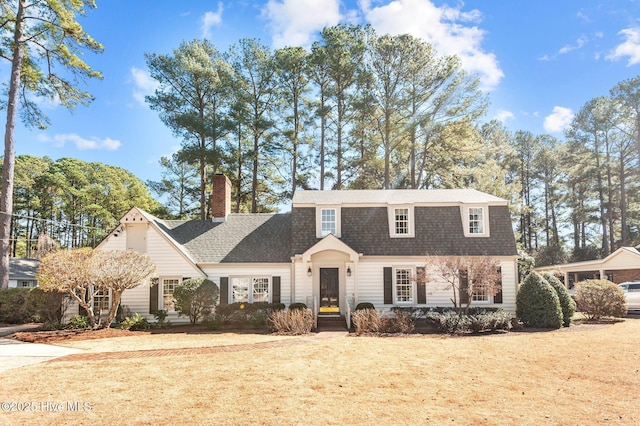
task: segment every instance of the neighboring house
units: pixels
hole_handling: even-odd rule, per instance
[[[539,272],[550,272],[561,276],[569,289],[573,288],[575,283],[589,279],[606,279],[617,283],[640,280],[640,253],[635,247],[622,247],[603,259],[594,260],[556,265],[543,266],[533,269]]]
[[[16,287],[37,287],[36,274],[41,261],[37,259],[15,258],[9,258],[9,279],[8,286],[9,288]]]
[[[162,220],[135,207],[120,220],[120,224],[97,248],[104,250],[135,250],[149,255],[158,267],[154,286],[144,285],[125,291],[121,300],[131,311],[147,315],[157,309],[173,310],[173,291],[186,278],[207,277],[220,286],[220,303],[251,302],[302,302],[322,313],[344,313],[360,302],[372,302],[377,309],[388,310],[395,306],[451,306],[452,291],[439,282],[417,283],[416,276],[425,265],[428,255],[451,256],[491,256],[501,264],[502,292],[494,297],[486,294],[474,295],[474,306],[500,306],[514,313],[517,285],[517,253],[507,201],[475,190],[379,190],[297,191],[293,198],[291,212],[274,214],[230,214],[231,186],[225,175],[215,175],[212,206],[213,220]]]

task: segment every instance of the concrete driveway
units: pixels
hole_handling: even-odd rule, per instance
[[[82,350],[62,347],[53,345],[43,344],[27,343],[4,337],[18,331],[24,331],[38,327],[31,325],[19,325],[21,326],[0,327],[0,372],[19,367],[38,363],[68,355],[82,352]]]

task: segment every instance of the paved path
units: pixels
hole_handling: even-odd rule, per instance
[[[38,363],[81,352],[81,350],[51,345],[29,343],[3,337],[19,331],[31,330],[39,327],[39,325],[29,324],[23,325],[4,327],[0,327],[0,372],[19,367]]]

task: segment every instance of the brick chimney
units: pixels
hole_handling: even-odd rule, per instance
[[[213,182],[212,207],[212,220],[215,222],[224,222],[231,211],[231,181],[223,174],[217,174],[213,176],[212,184]]]

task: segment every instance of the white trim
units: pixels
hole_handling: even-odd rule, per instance
[[[316,238],[323,238],[328,235],[334,235],[338,238],[342,237],[341,236],[341,205],[320,205],[316,207]],[[335,214],[335,234],[331,233],[327,234],[323,234],[322,229],[322,210],[333,210]]]
[[[159,286],[158,291],[158,310],[165,310],[169,313],[177,312],[175,308],[171,310],[167,309],[164,305],[164,280],[178,280],[178,287],[182,282],[184,277],[176,276],[162,276],[158,277],[159,281],[157,285]]]
[[[234,300],[233,279],[250,279],[249,286],[247,289],[247,301],[243,303],[254,303],[253,298],[253,280],[255,279],[266,278],[268,281],[268,298],[267,303],[272,303],[273,293],[273,275],[265,274],[256,274],[251,274],[229,275],[228,278],[228,303],[230,304],[237,303]]]
[[[490,237],[489,218],[489,210],[488,205],[484,204],[470,204],[461,206],[461,219],[463,228],[464,236],[471,238],[486,237]],[[470,210],[478,208],[482,209],[482,232],[476,233],[470,233]]]
[[[390,238],[415,238],[415,212],[414,205],[408,204],[400,204],[398,205],[388,205],[387,208],[388,217],[389,233]],[[396,209],[406,209],[408,213],[408,233],[404,234],[400,234],[396,233]]]
[[[417,304],[417,287],[415,278],[416,276],[416,265],[392,265],[392,280],[393,302],[394,305],[405,305],[412,306]],[[409,280],[411,287],[411,301],[399,301],[397,298],[397,270],[409,270]]]

